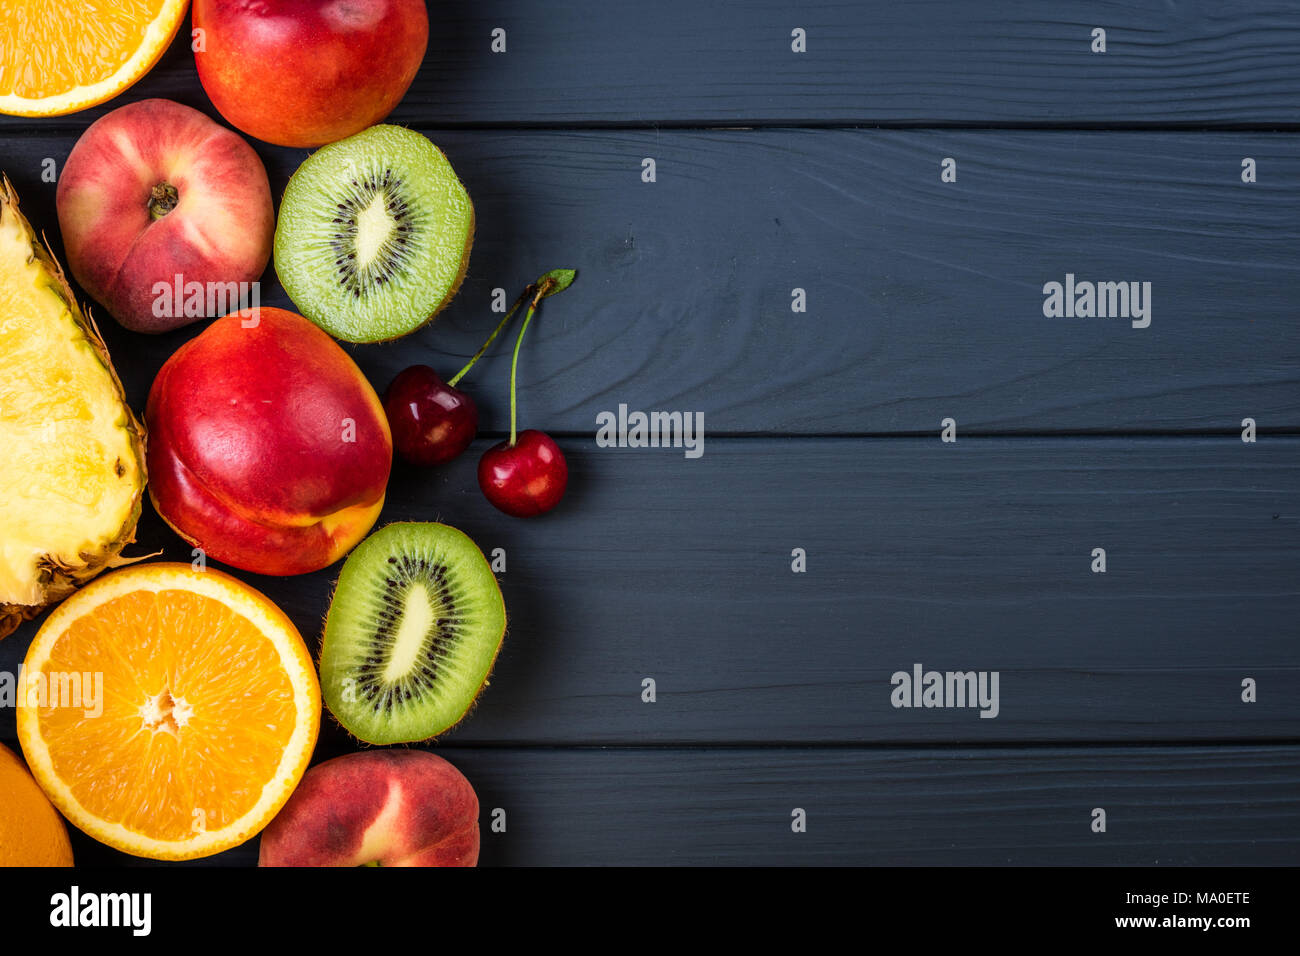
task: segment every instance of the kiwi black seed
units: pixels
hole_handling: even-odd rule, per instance
[[[474,232],[474,207],[445,155],[423,135],[401,127],[381,124],[312,153],[293,175],[282,199],[274,241],[275,268],[283,286],[300,312],[335,337],[353,342],[375,342],[401,337],[424,325],[452,300],[465,274]]]
[[[328,613],[320,662],[321,684],[325,703],[344,728],[360,739],[377,745],[430,740],[456,724],[466,714],[485,685],[504,636],[506,620],[502,594],[484,554],[468,536],[450,526],[434,523],[399,522],[386,526],[363,541],[346,560]]]

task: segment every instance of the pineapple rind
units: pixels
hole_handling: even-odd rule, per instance
[[[36,616],[48,605],[61,600],[106,568],[122,562],[120,551],[133,541],[136,526],[140,516],[146,479],[145,456],[145,428],[127,405],[123,388],[93,319],[79,307],[60,266],[18,210],[18,199],[8,179],[0,175],[0,228],[5,227],[7,217],[13,217],[31,248],[29,263],[34,261],[42,267],[49,290],[61,300],[74,325],[70,331],[92,350],[96,361],[108,375],[120,412],[112,427],[127,434],[127,447],[134,461],[123,464],[124,475],[137,475],[121,528],[91,543],[91,548],[73,547],[69,553],[56,547],[37,557],[31,570],[33,580],[23,582],[22,593],[0,593],[0,639],[9,634],[24,621]],[[5,449],[10,458],[9,467],[21,466],[21,449]],[[6,515],[0,512],[0,538],[4,537]],[[0,502],[0,510],[17,506],[11,501]]]

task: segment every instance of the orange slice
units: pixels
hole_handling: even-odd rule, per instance
[[[31,772],[54,805],[76,826],[105,844],[134,855],[165,860],[189,859],[216,853],[247,841],[267,825],[290,795],[308,766],[319,731],[322,700],[311,656],[293,624],[269,599],[236,579],[215,570],[196,571],[186,564],[156,563],[115,571],[72,595],[48,617],[28,650],[18,691],[17,732]]]
[[[0,113],[24,116],[52,116],[75,112],[106,101],[132,85],[150,69],[168,47],[186,13],[189,0],[7,0],[0,8]]]

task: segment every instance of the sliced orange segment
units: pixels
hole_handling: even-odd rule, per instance
[[[294,625],[268,598],[234,578],[214,570],[196,571],[186,564],[157,563],[115,571],[74,594],[49,616],[28,650],[19,689],[18,734],[32,774],[55,806],[76,826],[105,844],[138,856],[171,861],[206,856],[246,842],[271,821],[306,771],[319,732],[321,696],[311,656]]]
[[[186,13],[189,0],[7,0],[0,8],[0,113],[27,116],[52,116],[75,112],[106,101],[132,85],[150,69],[168,47]]]

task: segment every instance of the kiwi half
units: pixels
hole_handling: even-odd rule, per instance
[[[299,311],[334,337],[352,342],[379,342],[406,335],[423,326],[452,300],[466,274],[475,226],[473,205],[445,155],[423,135],[403,127],[380,125],[326,146],[309,156],[290,179],[281,203],[274,239],[276,275]]]
[[[326,705],[347,731],[364,741],[384,745],[428,740],[460,722],[485,685],[505,634],[506,616],[501,590],[483,553],[467,535],[445,524],[402,522],[389,524],[360,543],[344,564],[327,617],[320,662],[322,692]]]

